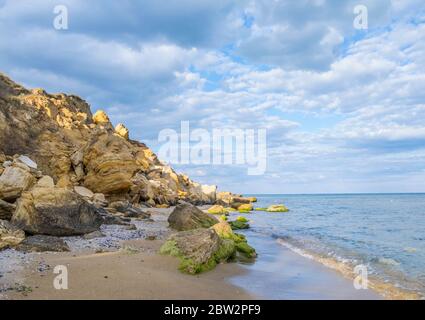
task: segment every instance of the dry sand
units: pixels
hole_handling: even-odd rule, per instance
[[[193,276],[180,273],[177,269],[178,259],[157,254],[161,241],[133,240],[125,243],[128,247],[141,251],[126,250],[104,253],[85,253],[81,254],[69,253],[54,254],[50,253],[42,254],[36,257],[32,265],[23,272],[25,287],[21,292],[14,291],[7,294],[7,299],[252,299],[253,297],[239,288],[228,283],[225,279],[245,272],[236,264],[222,264],[212,271],[198,276]],[[65,265],[68,270],[68,290],[56,290],[53,285],[53,280],[57,275],[53,273],[53,268],[57,265]],[[45,266],[40,269],[48,269],[39,271],[40,265]]]

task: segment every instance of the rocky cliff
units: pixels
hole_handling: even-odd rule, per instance
[[[88,104],[78,96],[62,94],[50,94],[41,89],[29,90],[14,82],[4,75],[0,73],[0,159],[2,163],[15,160],[20,155],[24,155],[35,162],[40,175],[50,176],[53,180],[55,187],[72,190],[76,187],[84,187],[97,194],[103,194],[107,201],[128,201],[134,205],[143,204],[150,206],[166,206],[176,204],[180,199],[196,204],[214,203],[216,199],[216,187],[201,185],[191,180],[187,176],[177,173],[170,167],[161,162],[153,152],[143,143],[129,139],[129,132],[123,124],[117,124],[114,128],[105,112],[99,111],[93,115]],[[23,179],[20,184],[29,185],[35,183],[30,176],[16,169],[6,173],[13,179]],[[9,203],[24,190],[9,191],[12,195],[1,197]],[[2,175],[7,166],[3,165],[0,169]],[[11,173],[20,177],[11,177]]]

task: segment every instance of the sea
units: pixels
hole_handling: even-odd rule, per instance
[[[279,250],[289,250],[307,259],[311,259],[330,268],[338,269],[347,276],[347,270],[355,272],[357,266],[362,267],[357,270],[358,274],[367,273],[367,277],[377,283],[376,287],[383,293],[394,290],[410,294],[417,294],[419,298],[425,297],[425,194],[330,194],[298,195],[254,195],[258,200],[254,207],[266,207],[273,204],[285,204],[291,211],[284,213],[271,213],[256,211],[246,215],[250,222],[250,229],[242,231],[256,248],[259,253],[260,266],[263,252],[269,255],[272,247],[274,256],[279,256]]]

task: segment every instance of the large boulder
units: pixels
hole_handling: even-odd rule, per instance
[[[171,228],[180,231],[190,230],[200,228],[208,228],[212,226],[218,222],[218,220],[212,216],[202,211],[195,206],[191,204],[187,203],[183,203],[176,206],[176,207],[170,215],[168,219]]]
[[[0,200],[0,219],[3,220],[10,220],[16,208],[16,205],[12,204],[2,200]]]
[[[12,224],[7,221],[3,220],[0,220],[0,250],[10,247],[14,247],[21,243],[25,238],[25,233],[21,230]]]
[[[235,247],[233,241],[225,240],[221,239],[213,229],[197,229],[188,231],[180,232],[171,236],[161,248],[159,253],[178,257],[180,260],[180,264],[179,269],[184,272],[191,274],[195,274],[210,270],[215,267],[217,263],[223,262],[233,257],[235,253]]]
[[[34,184],[36,180],[29,170],[25,170],[24,168],[13,166],[7,166],[0,178],[0,198],[7,201],[11,201],[15,200],[20,197],[21,193],[27,190]]]
[[[133,184],[132,179],[134,174],[140,167],[137,163],[133,153],[132,147],[130,143],[117,136],[104,133],[94,137],[85,150],[83,161],[87,174],[84,180],[84,186],[96,193],[111,194],[120,194],[129,192]]]
[[[24,192],[18,201],[16,210],[12,218],[12,222],[30,234],[40,234],[58,236],[63,236],[80,235],[92,232],[98,230],[103,221],[102,217],[98,213],[96,208],[92,205],[88,203],[75,193],[67,189],[61,188],[44,188],[36,187],[30,191]]]
[[[19,244],[16,248],[17,250],[27,252],[66,252],[70,251],[70,249],[64,240],[60,238],[51,236],[41,235],[37,235],[28,237]]]

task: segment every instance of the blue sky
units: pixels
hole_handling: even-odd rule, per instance
[[[171,0],[167,1],[49,0],[0,0],[0,70],[28,87],[42,87],[51,92],[63,92],[77,94],[90,102],[93,110],[105,108],[114,124],[122,121],[129,127],[132,138],[142,140],[158,152],[158,133],[165,128],[179,129],[181,121],[190,121],[192,128],[234,127],[239,128],[268,129],[268,165],[266,173],[260,176],[248,176],[245,166],[176,166],[179,171],[188,173],[195,181],[218,184],[221,189],[244,193],[409,192],[425,192],[425,5],[423,0],[369,0],[365,1],[315,0],[234,0]],[[358,4],[366,5],[369,13],[369,29],[361,32],[353,28],[353,8]],[[69,30],[53,29],[53,8],[60,3],[68,7]]]

